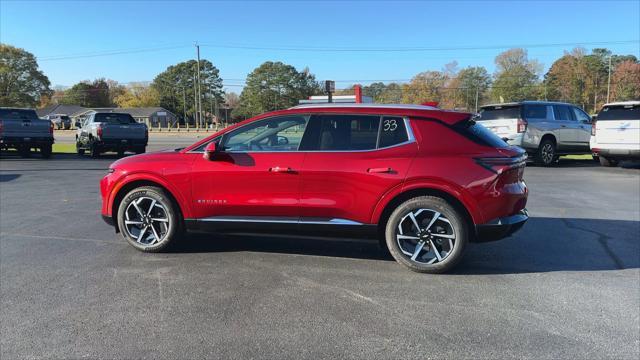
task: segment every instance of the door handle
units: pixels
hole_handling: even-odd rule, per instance
[[[281,167],[278,166],[269,168],[270,173],[271,172],[278,173],[293,173],[294,171],[292,168],[288,167]]]
[[[367,172],[370,173],[392,173],[393,171],[393,169],[389,167],[382,167],[380,168],[371,168],[367,169]]]

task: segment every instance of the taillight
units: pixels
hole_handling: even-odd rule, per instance
[[[52,136],[54,132],[54,124],[52,123],[50,123],[49,132]]]
[[[592,124],[591,131],[591,135],[594,136],[596,135],[596,121],[593,121]]]
[[[4,122],[0,121],[0,136],[3,132],[3,123]]]
[[[99,138],[101,138],[103,134],[103,129],[101,124],[98,124],[97,128],[96,133]]]
[[[149,131],[147,127],[145,125],[145,138],[147,138],[148,140],[149,135]]]
[[[526,130],[528,124],[526,120],[522,119],[518,119],[517,122],[517,132],[520,133],[524,133]]]
[[[525,167],[526,163],[527,155],[523,154],[515,157],[491,157],[475,158],[476,162],[483,167],[497,174],[501,174],[508,170],[514,169],[516,168]]]

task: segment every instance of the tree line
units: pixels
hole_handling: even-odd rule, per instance
[[[523,100],[554,100],[574,103],[591,112],[595,112],[607,101],[640,100],[640,64],[636,56],[613,54],[609,49],[597,48],[589,52],[582,48],[573,49],[555,61],[546,73],[542,74],[542,66],[537,60],[528,58],[527,50],[516,48],[504,51],[495,57],[495,70],[492,75],[482,66],[471,66],[460,69],[455,61],[446,65],[443,69],[421,72],[406,82],[375,82],[363,87],[363,94],[372,97],[377,103],[422,103],[436,100],[444,108],[476,111],[477,107],[488,102],[503,102]],[[0,106],[42,107],[51,104],[70,104],[88,107],[145,107],[160,106],[191,122],[196,113],[197,61],[191,60],[172,65],[149,82],[123,84],[104,78],[82,81],[66,89],[52,90],[49,79],[38,67],[36,58],[28,51],[0,43]],[[223,91],[223,82],[218,69],[209,61],[204,59],[200,61],[200,85],[204,118],[210,119],[218,115],[221,108],[231,108],[233,119],[243,119],[268,111],[281,109],[296,105],[299,100],[323,93],[323,88],[307,67],[300,71],[288,64],[268,61],[255,68],[247,77],[240,95]],[[337,90],[336,94],[353,94],[353,84]]]

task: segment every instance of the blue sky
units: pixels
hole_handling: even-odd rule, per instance
[[[40,67],[55,85],[71,85],[81,80],[105,77],[122,82],[149,81],[171,64],[195,58],[195,41],[202,43],[201,56],[213,62],[220,70],[228,90],[239,92],[242,81],[251,70],[267,60],[282,61],[301,69],[307,65],[319,80],[335,79],[339,88],[359,80],[408,79],[420,71],[441,70],[446,63],[457,60],[460,68],[471,65],[481,65],[494,72],[493,58],[503,49],[485,49],[490,46],[602,42],[640,39],[640,1],[612,1],[526,2],[508,1],[486,2],[479,1],[419,2],[364,1],[274,2],[154,1],[21,2],[0,0],[0,41],[28,50],[38,56]],[[410,52],[325,52],[223,48],[230,45],[256,47],[395,48],[407,47],[448,48],[432,51]],[[546,68],[570,46],[529,47],[529,56],[539,60]],[[584,45],[588,48],[607,47],[616,53],[640,55],[640,44]],[[54,59],[124,49],[140,52],[105,56]],[[458,49],[483,46],[484,49]],[[164,50],[144,51],[151,48]]]

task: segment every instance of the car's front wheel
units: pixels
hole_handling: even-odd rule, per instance
[[[400,205],[391,215],[387,222],[385,236],[388,249],[396,261],[414,271],[424,273],[442,273],[451,269],[460,261],[464,249],[468,241],[468,225],[463,215],[454,207],[442,198],[430,196],[423,196],[411,199]]]
[[[599,161],[602,166],[609,167],[614,167],[618,165],[618,160],[601,156],[599,156]]]
[[[166,248],[176,240],[180,233],[180,216],[175,205],[164,191],[157,187],[140,187],[129,192],[120,203],[118,211],[118,226],[124,238],[133,246],[139,250],[147,252],[158,252]]]

